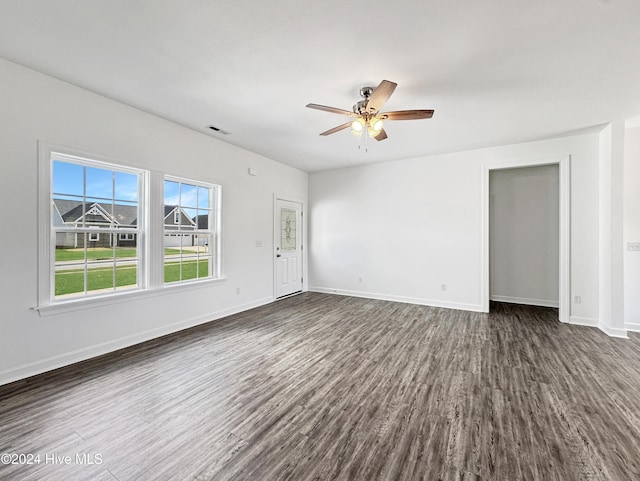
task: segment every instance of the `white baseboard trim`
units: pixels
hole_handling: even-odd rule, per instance
[[[597,319],[580,317],[576,316],[571,316],[569,322],[571,324],[591,327],[595,327],[599,329],[609,336],[619,338],[628,338],[627,330],[633,330],[627,326],[630,324],[625,324],[625,329],[615,328],[611,328],[604,326],[599,326]],[[638,329],[638,332],[640,332],[640,325],[636,325]]]
[[[253,301],[244,305],[236,306],[209,314],[167,325],[103,343],[23,365],[6,370],[0,372],[0,385],[6,384],[49,371],[99,356],[111,352],[183,330],[202,324],[268,304],[274,301],[273,296]]]
[[[483,305],[470,304],[427,299],[384,294],[368,292],[357,291],[319,287],[314,287],[310,286],[309,291],[313,292],[333,294],[355,297],[372,299],[389,301],[429,306],[434,307],[462,310],[477,312],[483,312]]]
[[[577,325],[594,327],[598,327],[598,323],[597,319],[581,317],[577,316],[570,316],[569,320],[569,324]]]
[[[613,328],[605,326],[598,326],[599,329],[611,337],[623,338],[628,339],[627,329]]]
[[[529,305],[544,307],[548,307],[557,308],[560,306],[558,301],[538,299],[524,298],[507,296],[493,295],[490,298],[491,301]]]
[[[636,332],[640,332],[640,323],[625,323],[625,329],[629,331]]]

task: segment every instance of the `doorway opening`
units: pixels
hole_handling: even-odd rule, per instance
[[[560,159],[533,161],[510,161],[484,165],[482,171],[483,233],[481,294],[483,312],[489,312],[491,300],[524,304],[557,307],[559,320],[563,322],[569,322],[570,299],[570,220],[569,203],[570,197],[569,156]]]
[[[492,170],[489,176],[489,219],[490,301],[559,308],[559,169],[557,164],[546,165]]]

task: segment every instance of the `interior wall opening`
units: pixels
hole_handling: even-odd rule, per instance
[[[560,299],[560,170],[558,164],[490,170],[489,178],[489,299],[493,301],[558,308]]]

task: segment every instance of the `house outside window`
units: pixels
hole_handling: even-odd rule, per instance
[[[170,177],[166,176],[164,184],[164,201],[165,207],[164,220],[164,283],[181,282],[204,278],[217,277],[219,273],[219,257],[217,249],[219,189],[216,185]]]
[[[163,173],[130,167],[107,159],[41,144],[39,158],[39,234],[38,309],[40,313],[79,308],[85,302],[98,297],[109,302],[150,291],[195,283],[224,280],[221,274],[220,231],[220,209],[221,187],[215,184],[167,176]]]
[[[141,228],[138,224],[144,172],[57,153],[51,160],[51,229],[56,244],[52,246],[53,270],[53,299],[62,299],[111,292],[140,287],[140,252],[135,242],[125,249],[118,245],[117,239],[124,235],[134,238]]]

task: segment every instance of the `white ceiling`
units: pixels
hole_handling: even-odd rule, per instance
[[[0,4],[0,56],[309,172],[364,163],[493,146],[563,135],[640,114],[640,0],[397,0],[393,1],[215,0],[3,0]],[[435,109],[433,120],[387,122],[388,140],[369,143],[367,153],[358,148],[359,141],[346,130],[324,138],[317,134],[348,120],[342,116],[304,108],[309,101],[351,110],[363,85],[375,86],[384,78],[399,84],[384,110]],[[206,131],[210,123],[232,133],[226,136]]]

